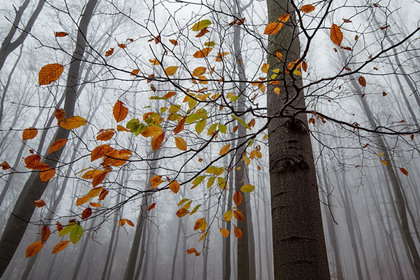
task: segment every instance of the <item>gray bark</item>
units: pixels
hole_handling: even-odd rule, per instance
[[[308,131],[306,115],[302,114],[295,116],[296,111],[305,109],[304,93],[299,89],[302,84],[301,78],[285,73],[287,69],[287,62],[293,61],[300,58],[300,45],[297,33],[297,26],[293,9],[287,0],[267,0],[268,12],[268,22],[274,22],[281,14],[292,13],[289,21],[278,34],[269,36],[268,49],[268,63],[271,69],[278,68],[282,71],[278,77],[281,82],[280,86],[282,94],[278,95],[273,92],[274,86],[269,84],[267,95],[268,114],[270,118],[269,129],[269,152],[272,206],[273,247],[275,280],[299,280],[314,279],[323,280],[330,279],[321,215],[318,190],[310,136]],[[277,49],[284,55],[286,63],[280,61],[273,55]]]
[[[2,253],[0,256],[0,277],[4,273],[13,256],[16,251],[34,211],[35,207],[32,201],[40,199],[49,182],[42,182],[40,181],[38,172],[33,172],[30,177],[26,182],[22,191],[8,220],[0,241],[0,250]],[[73,116],[77,97],[77,92],[79,81],[80,71],[80,66],[87,44],[86,37],[89,24],[93,15],[94,10],[98,0],[89,0],[80,21],[75,50],[73,54],[68,76],[66,88],[64,92],[65,98],[65,103],[64,107],[67,117]],[[45,161],[51,168],[55,168],[60,159],[63,149],[47,156]],[[59,127],[51,143],[51,144],[59,139],[68,138],[70,131]]]

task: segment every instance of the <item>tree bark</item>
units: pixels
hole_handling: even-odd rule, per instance
[[[268,12],[268,22],[275,22],[279,16],[288,13],[292,15],[289,21],[277,35],[269,36],[268,51],[268,63],[271,69],[279,68],[281,72],[278,77],[280,85],[269,85],[267,106],[270,119],[269,128],[269,152],[272,207],[272,219],[275,280],[300,280],[311,279],[324,280],[330,278],[322,224],[318,190],[310,136],[308,131],[306,115],[294,115],[299,110],[304,110],[305,106],[303,90],[300,90],[303,81],[300,77],[285,73],[287,69],[287,63],[300,58],[300,47],[294,10],[287,0],[267,0]],[[280,51],[284,56],[285,63],[277,59],[274,55],[275,50]],[[273,92],[274,87],[280,87],[282,93],[278,95]]]
[[[32,201],[40,199],[49,182],[42,182],[40,181],[38,172],[33,172],[25,184],[22,191],[8,220],[0,241],[0,250],[2,253],[0,256],[0,277],[4,273],[13,256],[16,251],[34,211],[35,207]],[[79,83],[80,67],[87,44],[86,38],[88,27],[98,0],[89,0],[80,21],[75,50],[73,54],[68,76],[66,88],[64,94],[66,98],[64,108],[67,117],[73,116],[77,97],[77,91]],[[60,150],[46,157],[45,161],[51,168],[55,168],[60,159],[63,149]],[[60,127],[57,131],[51,143],[59,139],[67,139],[70,131]]]

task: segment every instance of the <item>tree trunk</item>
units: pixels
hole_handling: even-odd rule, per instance
[[[297,110],[305,108],[304,96],[303,91],[298,89],[302,86],[302,78],[286,74],[287,62],[293,61],[300,58],[300,48],[296,23],[293,9],[287,0],[267,0],[269,22],[274,22],[282,14],[291,13],[291,19],[277,35],[269,36],[268,51],[268,63],[271,69],[279,68],[281,72],[278,78],[281,85],[269,85],[267,106],[270,119],[269,128],[269,150],[272,208],[273,247],[275,280],[300,280],[311,279],[324,280],[330,278],[322,224],[318,190],[310,136],[308,131],[306,115],[300,115],[293,117]],[[278,49],[284,56],[286,64],[277,59],[273,54]],[[273,92],[274,87],[280,87],[282,93],[278,95]]]
[[[22,191],[8,220],[0,241],[0,250],[2,253],[0,256],[0,277],[4,273],[13,256],[16,251],[34,211],[34,207],[33,201],[40,199],[49,182],[40,182],[38,172],[33,172],[25,184]],[[86,7],[80,22],[79,31],[77,36],[76,47],[72,57],[72,62],[69,71],[66,87],[64,93],[66,99],[64,109],[66,113],[67,117],[73,116],[77,97],[77,91],[79,83],[80,70],[80,66],[85,50],[87,43],[86,39],[88,27],[98,0],[89,0]],[[55,168],[60,159],[63,149],[60,150],[46,157],[45,161],[51,168]],[[57,131],[51,143],[53,143],[59,139],[67,139],[70,131],[60,127]]]

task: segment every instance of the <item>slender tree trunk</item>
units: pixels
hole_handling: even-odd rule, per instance
[[[34,211],[34,207],[33,201],[40,199],[49,182],[40,182],[39,172],[33,172],[30,177],[26,182],[23,189],[9,218],[0,241],[0,250],[2,253],[0,256],[0,277],[4,273],[13,256],[16,251]],[[83,14],[80,23],[75,49],[69,71],[66,88],[64,94],[66,98],[64,107],[67,117],[73,116],[77,97],[77,91],[80,75],[79,71],[87,43],[86,38],[88,27],[98,0],[89,0]],[[55,168],[60,159],[63,148],[47,157],[45,161],[51,168]],[[59,127],[51,143],[53,143],[59,139],[67,139],[70,131]]]
[[[268,12],[268,22],[275,22],[280,15],[291,12],[291,19],[277,35],[269,36],[268,51],[268,63],[271,69],[279,68],[281,72],[278,78],[281,85],[268,85],[267,99],[268,113],[270,118],[269,129],[269,150],[272,208],[272,219],[275,280],[301,280],[312,279],[323,280],[330,279],[327,256],[325,245],[317,183],[310,136],[308,131],[306,115],[299,115],[293,117],[297,110],[292,108],[305,108],[304,95],[303,91],[298,89],[302,86],[302,78],[285,73],[287,69],[287,62],[294,61],[300,58],[300,45],[297,33],[297,27],[293,9],[288,0],[267,0]],[[285,63],[277,59],[274,53],[277,49],[284,55]],[[273,92],[275,87],[280,87],[282,94],[278,95]],[[294,107],[284,108],[288,103]]]

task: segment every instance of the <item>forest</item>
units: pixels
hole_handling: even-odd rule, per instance
[[[420,0],[9,0],[0,1],[0,280],[398,280],[420,279]]]

